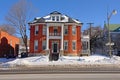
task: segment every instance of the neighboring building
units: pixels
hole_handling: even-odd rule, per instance
[[[19,56],[17,57],[21,57],[21,53],[26,53],[26,47],[25,46],[22,38],[20,38],[19,51]],[[27,47],[29,53],[29,38],[27,41]]]
[[[9,34],[1,29],[0,30],[0,57],[16,57],[18,54],[19,42],[19,38],[16,37]]]
[[[81,56],[88,55],[86,56],[90,55],[90,41],[89,34],[82,34],[82,40],[81,38],[82,44],[82,51]]]
[[[84,30],[83,35],[89,35],[91,39],[92,38],[95,37],[95,36],[100,34],[100,31],[102,31],[102,28],[98,26],[99,27],[93,27],[89,28],[86,30]]]
[[[81,31],[82,23],[75,19],[71,18],[56,11],[53,12],[48,15],[44,17],[39,18],[39,17],[34,19],[33,21],[29,23],[30,27],[30,53],[35,54],[51,54],[66,55],[70,55],[75,56],[80,55],[82,49],[80,48],[82,48],[81,37]]]
[[[82,46],[85,51],[85,47],[86,48],[90,49],[90,54],[101,53],[103,53],[103,45],[104,47],[103,38],[103,29],[101,27],[97,26],[98,27],[94,27],[88,28],[88,29],[83,31],[83,37],[82,42],[84,42],[83,46]],[[86,47],[86,45],[87,45],[87,46]]]
[[[120,51],[120,24],[110,24],[109,26],[110,32],[111,44],[112,42],[111,47],[112,45],[112,50],[113,52]],[[108,28],[106,24],[105,24],[104,28],[104,32],[106,41],[106,43],[108,43]],[[108,46],[107,44],[105,45]]]

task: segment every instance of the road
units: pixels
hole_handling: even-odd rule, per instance
[[[116,73],[118,74],[110,73],[102,73],[104,74],[100,73],[101,74],[97,73],[96,74],[94,73],[90,74],[92,73],[82,74],[83,73],[79,74],[8,74],[0,75],[0,80],[120,80],[120,74]]]

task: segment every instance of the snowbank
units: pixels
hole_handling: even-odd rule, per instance
[[[33,66],[48,65],[72,65],[77,64],[75,65],[89,64],[87,65],[92,64],[120,64],[119,61],[120,63],[120,57],[116,56],[112,56],[114,57],[110,58],[106,56],[97,55],[93,55],[91,56],[78,57],[68,56],[64,56],[60,57],[58,61],[49,61],[49,57],[47,56],[39,56],[35,57],[21,58],[9,60],[10,59],[0,59],[0,61],[3,67],[7,67],[20,66]]]

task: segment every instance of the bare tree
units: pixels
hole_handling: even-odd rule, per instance
[[[2,24],[1,26],[0,24],[0,28],[4,31],[5,31],[10,34],[13,35],[17,34],[16,33],[16,32],[15,28],[11,26],[8,24]]]
[[[18,34],[19,33],[21,36],[24,44],[26,48],[26,52],[28,52],[27,43],[27,38],[28,38],[27,34],[28,36],[27,32],[28,28],[27,27],[28,22],[32,14],[33,15],[32,11],[33,12],[35,12],[31,3],[27,2],[27,0],[19,0],[18,2],[13,5],[8,13],[8,14],[5,18],[9,23],[12,27],[13,25],[16,30]]]

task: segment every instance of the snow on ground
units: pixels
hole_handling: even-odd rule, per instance
[[[82,64],[120,64],[120,57],[116,56],[111,57],[113,58],[106,57],[108,56],[96,55],[92,55],[90,56],[77,57],[69,56],[64,56],[60,57],[58,61],[49,61],[49,56],[40,56],[32,57],[24,58],[10,59],[3,59],[5,58],[0,59],[0,64],[1,62],[2,67],[20,66],[21,65],[28,66],[32,66],[47,65],[65,65],[69,64],[70,65],[77,64],[81,65]]]

